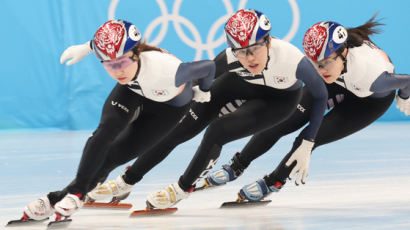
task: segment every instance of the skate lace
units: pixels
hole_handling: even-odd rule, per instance
[[[34,214],[37,215],[44,215],[46,211],[46,206],[44,200],[40,199],[39,198],[37,205],[33,206],[35,207]]]
[[[40,200],[40,208],[45,209],[45,202],[42,200]]]
[[[71,198],[70,196],[70,203],[73,205],[71,206],[75,208],[73,209],[77,209],[78,207],[77,203],[74,198]]]
[[[70,197],[66,197],[65,202],[62,203],[60,207],[62,207],[60,208],[66,211],[79,209],[78,208],[77,202],[73,199],[75,198]]]

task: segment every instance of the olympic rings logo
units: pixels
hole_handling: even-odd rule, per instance
[[[225,43],[225,34],[222,35],[216,39],[215,38],[217,31],[221,26],[223,27],[228,18],[235,12],[230,1],[231,0],[222,0],[226,10],[226,14],[218,18],[212,25],[207,34],[206,42],[203,42],[199,32],[195,25],[188,19],[179,14],[179,10],[183,0],[175,0],[171,15],[169,12],[164,1],[165,0],[156,0],[162,15],[156,18],[148,25],[143,34],[144,38],[152,45],[158,45],[165,37],[169,26],[169,22],[172,22],[175,30],[180,39],[187,45],[197,51],[193,60],[201,60],[203,51],[206,51],[209,59],[213,59],[215,56],[214,49]],[[297,32],[299,27],[300,17],[299,9],[296,0],[287,0],[291,8],[293,16],[292,21],[292,25],[283,40],[291,41]],[[115,11],[120,0],[111,0],[108,12],[108,19],[110,20],[115,18]],[[189,29],[193,36],[194,40],[191,39],[183,32],[181,25],[182,24]],[[156,27],[162,25],[158,34],[154,39],[151,39],[151,35]],[[246,8],[247,0],[239,0],[238,9]]]

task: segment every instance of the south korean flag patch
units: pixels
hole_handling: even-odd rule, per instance
[[[275,83],[278,84],[284,84],[288,82],[288,78],[287,77],[279,76],[275,76],[274,79],[275,79]]]
[[[162,97],[160,96],[164,96],[168,95],[168,91],[164,89],[165,90],[152,90],[153,95],[158,97],[158,96]]]

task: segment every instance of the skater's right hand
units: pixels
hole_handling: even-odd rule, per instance
[[[289,179],[292,179],[295,174],[297,173],[298,175],[295,181],[296,185],[298,185],[302,182],[304,184],[305,184],[307,175],[308,175],[310,160],[311,152],[314,145],[314,142],[303,140],[300,146],[293,153],[287,162],[286,161],[286,166],[290,167],[294,161],[298,162],[296,164],[289,175]]]
[[[407,116],[408,115],[410,115],[410,97],[406,99],[401,98],[397,93],[396,98],[396,107]]]
[[[78,62],[88,55],[93,51],[91,48],[91,41],[87,41],[86,43],[80,45],[76,45],[68,47],[63,53],[60,58],[60,63],[63,64],[67,60],[66,65],[69,66],[73,64]],[[67,62],[68,59],[72,59],[68,61]]]
[[[201,90],[198,85],[196,86],[195,86],[191,89],[194,91],[194,95],[192,99],[193,100],[197,102],[203,103],[205,102],[209,102],[211,98],[210,90],[206,92]]]

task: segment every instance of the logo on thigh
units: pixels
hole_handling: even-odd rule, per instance
[[[298,103],[297,108],[300,112],[304,113],[306,109],[301,105],[299,104]]]

